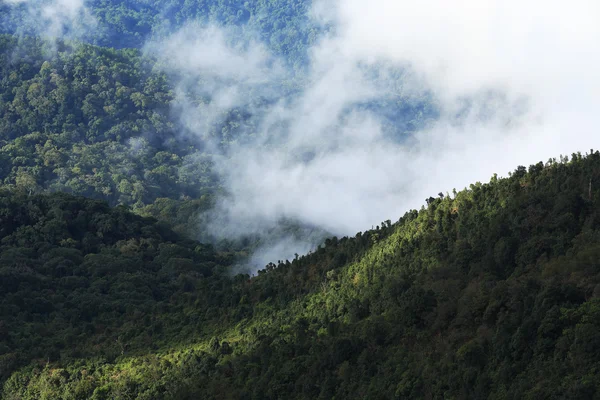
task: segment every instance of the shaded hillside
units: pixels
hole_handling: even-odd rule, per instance
[[[155,220],[134,215],[122,207],[111,209],[104,202],[61,194],[45,196],[26,196],[3,191],[0,195],[0,355],[0,374],[4,379],[14,366],[36,359],[52,362],[67,358],[102,357],[112,359],[126,350],[155,348],[165,341],[185,337],[202,328],[191,323],[187,315],[197,303],[216,312],[228,301],[219,295],[220,289],[205,289],[217,283],[231,261],[230,255],[216,252],[209,246],[186,240]],[[182,330],[182,322],[173,323],[172,319],[183,318],[188,327]]]
[[[456,194],[427,199],[428,207],[406,213],[397,223],[384,222],[376,229],[348,238],[331,238],[315,252],[278,265],[271,264],[256,277],[210,278],[201,281],[216,284],[187,286],[175,299],[191,298],[182,309],[162,308],[169,321],[168,331],[148,333],[149,309],[139,308],[139,318],[124,323],[119,318],[120,299],[109,305],[105,319],[114,316],[114,330],[128,333],[118,338],[120,347],[109,356],[104,353],[115,344],[100,341],[91,353],[75,354],[67,343],[45,340],[29,366],[15,371],[8,363],[22,344],[14,338],[1,357],[6,380],[3,395],[7,399],[70,398],[116,399],[341,398],[597,398],[600,387],[600,152],[583,157],[575,153],[571,160],[519,167],[509,178],[474,184]],[[127,299],[134,299],[161,272],[149,267],[163,260],[174,268],[196,261],[191,254],[186,262],[178,260],[184,249],[135,264],[149,272],[128,289]],[[20,321],[40,320],[37,331],[50,326],[43,318],[59,306],[60,302],[46,294],[46,301],[13,314]],[[61,244],[64,235],[18,242],[16,231],[3,239],[3,254],[34,254],[38,240]],[[40,280],[65,279],[97,256],[89,254],[58,274],[52,266],[35,268]],[[108,259],[87,269],[90,283],[79,293],[94,293],[95,273],[116,264]],[[4,297],[4,310],[15,310],[27,296]],[[22,215],[16,209],[27,201],[8,202],[3,214]],[[73,327],[96,323],[72,316]],[[131,218],[123,210],[105,211],[109,215]],[[125,257],[124,242],[113,242],[107,248],[121,247],[120,253]],[[32,265],[40,256],[29,255],[22,265]],[[88,328],[79,337],[94,338],[94,329]],[[17,227],[30,224],[12,217]],[[165,237],[154,237],[159,250]],[[106,297],[117,283],[108,284]],[[175,337],[169,332],[189,332]],[[96,274],[112,277],[117,272]]]

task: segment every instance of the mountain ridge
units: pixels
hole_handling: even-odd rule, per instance
[[[270,266],[253,278],[246,275],[220,276],[213,287],[228,287],[216,312],[196,301],[189,314],[171,314],[183,329],[192,319],[203,328],[190,336],[191,344],[171,344],[154,354],[136,355],[135,347],[120,348],[117,342],[112,360],[62,361],[32,365],[12,374],[3,386],[5,398],[168,398],[359,398],[400,397],[425,398],[445,396],[479,398],[595,398],[600,348],[597,338],[600,286],[598,267],[600,228],[600,189],[593,186],[600,178],[600,153],[593,152],[586,156],[575,154],[571,158],[519,168],[507,178],[494,178],[487,184],[476,183],[454,195],[429,199],[427,208],[408,212],[395,224],[388,223],[350,238],[331,238],[311,254]],[[197,320],[200,311],[194,307],[206,310],[214,319]],[[213,296],[210,288],[203,296]]]

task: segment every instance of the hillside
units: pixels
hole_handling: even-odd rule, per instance
[[[134,49],[118,50],[59,40],[56,50],[46,40],[30,37],[21,38],[0,34],[0,186],[29,194],[61,192],[107,201],[111,205],[127,205],[140,215],[151,216],[171,224],[177,232],[196,239],[213,240],[207,231],[200,226],[200,215],[213,207],[217,197],[224,194],[220,175],[213,169],[213,156],[244,135],[251,115],[236,107],[223,111],[222,123],[214,124],[203,140],[186,131],[178,121],[173,84],[157,60]],[[260,239],[246,239],[250,246],[235,245],[247,249]],[[207,146],[209,140],[219,144],[220,149]]]
[[[112,205],[123,204],[142,206],[160,198],[196,198],[208,191],[213,191],[216,185],[210,159],[201,153],[197,143],[178,137],[177,129],[169,115],[173,94],[165,74],[152,70],[156,60],[141,56],[136,50],[116,50],[83,45],[62,44],[56,53],[47,53],[48,42],[33,38],[20,40],[4,34],[0,40],[0,180],[3,184],[23,189],[28,192],[61,191],[106,200]]]
[[[33,359],[57,360],[63,357],[111,356],[118,348],[118,339],[135,332],[136,340],[148,340],[154,331],[163,329],[173,335],[168,320],[189,307],[189,301],[195,299],[207,305],[218,300],[217,292],[211,292],[211,299],[200,298],[203,286],[224,274],[232,256],[215,252],[211,246],[199,244],[182,238],[155,220],[136,216],[122,207],[110,209],[104,202],[61,194],[45,196],[29,196],[2,191],[0,267],[2,302],[2,375],[4,379],[12,366]],[[139,331],[141,320],[146,326],[146,332]]]
[[[600,399],[600,152],[577,153],[597,145],[600,74],[598,6],[589,0],[576,0],[567,6],[492,0],[474,8],[471,3],[333,0],[0,0],[0,399],[445,399]],[[498,177],[517,165],[572,152]],[[482,179],[462,190],[430,195]]]
[[[231,261],[206,247],[183,240],[151,220],[133,216],[123,208],[111,209],[101,203],[65,195],[33,196],[3,192],[2,219],[2,304],[2,399],[67,399],[326,398],[596,398],[600,392],[600,269],[600,153],[517,168],[508,178],[496,178],[453,194],[427,200],[428,206],[353,237],[331,238],[311,254],[271,265],[254,277],[242,275],[230,277],[221,271]]]
[[[141,48],[149,38],[163,37],[193,20],[206,24],[225,25],[239,30],[240,35],[259,35],[260,40],[267,42],[275,53],[282,56],[291,64],[301,68],[306,62],[307,47],[314,42],[322,27],[316,25],[310,21],[308,15],[311,5],[310,1],[281,1],[277,0],[249,2],[215,1],[205,1],[189,2],[179,0],[159,1],[155,0],[131,0],[123,2],[115,2],[108,0],[92,0],[84,4],[96,26],[86,26],[85,32],[79,32],[80,38],[92,44],[120,49],[125,48]],[[35,8],[52,3],[35,0],[11,8],[10,4],[0,3],[0,33],[36,35],[45,33],[39,29],[40,16]]]

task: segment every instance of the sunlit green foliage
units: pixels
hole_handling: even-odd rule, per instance
[[[47,288],[45,294],[7,297],[2,308],[24,322],[16,330],[0,328],[0,337],[11,340],[0,355],[5,380],[4,398],[185,399],[208,398],[567,398],[593,399],[599,393],[600,371],[600,152],[583,157],[576,153],[568,163],[562,160],[518,168],[509,178],[474,184],[459,193],[427,199],[428,207],[408,213],[395,223],[386,220],[377,228],[349,238],[332,238],[311,254],[268,266],[255,277],[221,275],[217,266],[207,269],[198,280],[172,271],[193,271],[195,263],[217,255],[204,247],[200,256],[193,244],[165,243],[165,234],[135,233],[147,223],[120,210],[97,206],[95,225],[78,224],[98,238],[97,231],[114,226],[101,240],[105,247],[86,250],[76,234],[68,234],[55,218],[39,225],[43,215],[77,214],[72,207],[89,209],[93,203],[62,197],[57,210],[50,212],[54,197],[36,197],[30,202],[4,200],[3,212],[13,229],[2,234],[3,256],[20,265],[12,268],[28,276],[26,287],[53,286],[86,270],[88,282],[72,292],[91,297],[87,319],[72,316],[67,329],[53,331],[62,322],[43,318],[64,309],[64,301],[74,294]],[[137,303],[156,282],[171,278],[175,295]],[[43,346],[27,346],[33,323],[37,332],[44,332]],[[133,218],[139,226],[118,234],[119,220]],[[96,342],[96,347],[75,353],[74,337],[82,343]],[[128,294],[99,309],[94,305],[122,291]],[[33,358],[27,367],[15,370],[25,359],[17,357],[22,347]],[[40,254],[38,241],[51,243],[57,253]],[[142,249],[143,235],[154,237],[154,248]],[[138,262],[128,267],[128,259],[148,256],[148,267]],[[103,340],[99,322],[111,327],[109,340]],[[59,268],[48,261],[56,257],[67,266]],[[134,283],[123,278],[137,273]],[[36,223],[44,229],[28,229]],[[118,318],[129,315],[126,323]]]

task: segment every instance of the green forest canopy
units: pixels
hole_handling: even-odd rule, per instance
[[[311,1],[299,1],[263,0],[248,2],[217,0],[192,2],[179,0],[130,0],[122,2],[107,0],[92,0],[85,3],[97,23],[96,27],[87,27],[90,31],[78,38],[100,46],[119,48],[141,48],[148,39],[164,37],[192,20],[205,25],[212,24],[239,30],[238,36],[258,37],[260,41],[266,43],[275,54],[285,59],[291,67],[302,68],[306,62],[307,49],[327,27],[321,27],[310,20],[308,13],[312,5]],[[15,6],[0,3],[0,33],[37,35],[44,32],[39,32],[39,20],[30,14],[29,7],[37,7],[43,1],[31,1]]]
[[[598,266],[600,251],[600,153],[518,168],[509,178],[474,184],[460,192],[427,200],[427,207],[352,237],[332,237],[312,253],[269,265],[256,276],[231,275],[231,267],[245,254],[238,245],[213,247],[186,238],[199,213],[213,206],[215,194],[222,190],[208,151],[200,141],[187,138],[173,119],[174,91],[158,62],[139,50],[149,37],[163,37],[191,20],[230,27],[243,35],[255,35],[297,72],[305,66],[307,49],[327,27],[315,26],[307,16],[310,2],[185,2],[175,1],[93,1],[88,4],[100,25],[86,44],[40,40],[23,3],[10,13],[5,3],[0,9],[0,63],[0,398],[15,399],[380,398],[597,398],[600,394],[600,276]],[[223,148],[254,128],[246,110],[232,108],[208,134]]]
[[[42,190],[61,191],[107,200],[112,204],[134,204],[140,207],[159,198],[199,197],[207,189],[214,189],[215,179],[211,171],[211,160],[201,153],[196,144],[179,137],[169,115],[173,95],[164,74],[153,71],[151,60],[145,59],[135,50],[115,50],[83,45],[73,48],[68,45],[60,46],[58,54],[48,59],[44,55],[44,42],[38,39],[18,40],[10,36],[0,36],[0,181],[33,194]],[[14,51],[20,52],[17,63],[13,58]]]
[[[2,313],[0,369],[4,380],[3,399],[70,398],[114,399],[277,398],[595,398],[600,392],[600,269],[600,152],[591,154],[518,168],[509,178],[474,184],[454,195],[428,199],[428,207],[408,212],[397,222],[385,221],[374,230],[358,233],[355,237],[331,238],[311,254],[270,265],[256,277],[223,273],[232,257],[182,238],[153,220],[132,215],[122,207],[112,209],[100,202],[62,194],[44,195],[2,193],[1,269]]]

